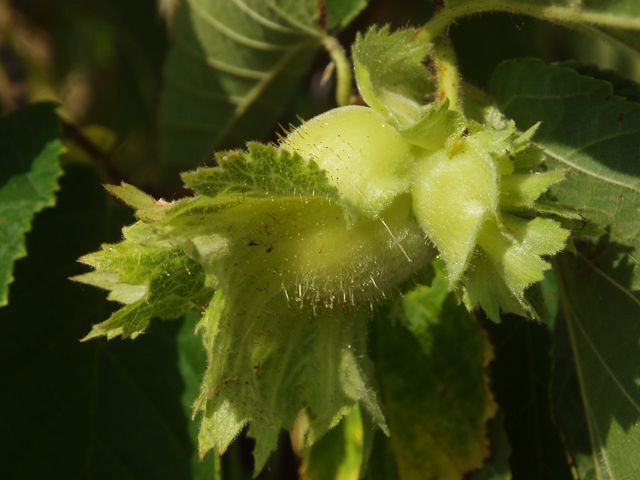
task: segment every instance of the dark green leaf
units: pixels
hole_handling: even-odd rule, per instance
[[[14,261],[26,255],[25,235],[30,229],[33,216],[45,207],[52,207],[55,203],[55,193],[58,189],[58,178],[62,173],[59,163],[59,155],[65,150],[59,138],[60,122],[55,112],[56,105],[46,103],[33,105],[0,120],[0,307],[8,303],[8,286],[13,280]]]
[[[587,218],[610,230],[611,240],[636,248],[640,247],[640,237],[637,233],[640,228],[640,152],[638,148],[638,136],[640,132],[640,105],[615,96],[611,83],[581,75],[570,69],[546,65],[534,59],[515,62],[507,62],[497,69],[492,82],[492,91],[500,107],[509,117],[514,118],[521,129],[542,120],[535,141],[549,157],[547,161],[551,167],[571,168],[571,172],[564,181],[551,188],[553,193],[561,203],[577,208]],[[632,280],[632,290],[640,286],[640,280]]]
[[[564,62],[559,65],[573,69],[582,75],[585,75],[598,80],[603,80],[609,82],[612,86],[614,95],[626,98],[629,101],[640,103],[640,84],[632,80],[621,75],[615,71],[607,69],[603,70],[599,69],[596,65],[585,65],[574,62]]]
[[[634,275],[633,250],[626,246],[609,241],[604,236],[597,245],[579,244],[578,256],[564,256],[559,260],[562,313],[559,324],[559,333],[556,350],[557,361],[554,391],[558,419],[562,427],[581,478],[595,478],[614,479],[633,478],[640,467],[640,392],[638,363],[634,360],[640,353],[640,324],[640,295],[627,289]]]
[[[88,478],[95,479],[190,479],[189,460],[192,451],[185,427],[185,418],[179,400],[183,387],[176,365],[175,329],[168,324],[157,324],[151,333],[133,342],[108,342],[104,339],[81,343],[80,339],[96,321],[109,313],[101,292],[69,281],[68,277],[86,269],[75,261],[85,251],[96,248],[105,237],[118,238],[118,227],[107,234],[104,226],[111,222],[118,226],[122,219],[107,215],[107,197],[95,174],[84,166],[69,170],[61,180],[61,189],[56,207],[45,211],[35,219],[33,230],[27,241],[30,255],[18,264],[8,306],[0,311],[3,328],[0,350],[0,416],[0,477],[15,480]]]
[[[263,139],[273,128],[275,122],[295,93],[297,84],[306,71],[325,34],[319,21],[321,14],[317,0],[184,0],[176,15],[173,43],[165,69],[165,82],[160,111],[161,155],[171,172],[192,168],[206,161],[214,150],[241,147],[248,140]],[[334,2],[327,3],[329,26],[345,25],[366,2]]]
[[[596,245],[578,244],[577,258],[565,256],[558,262],[562,317],[565,323],[565,335],[556,352],[558,363],[555,394],[569,448],[581,476],[618,479],[633,476],[640,466],[638,421],[640,417],[640,364],[632,359],[638,356],[640,304],[640,272],[637,252],[640,245],[640,152],[638,145],[640,126],[640,105],[614,96],[611,83],[580,75],[572,70],[528,60],[504,63],[494,75],[492,91],[502,109],[523,128],[535,121],[543,120],[535,140],[551,158],[549,163],[571,168],[572,173],[552,191],[560,202],[578,208],[587,219],[597,222],[609,232]]]
[[[374,360],[391,433],[390,439],[401,478],[462,479],[465,474],[481,467],[490,451],[489,441],[486,437],[486,422],[495,412],[496,407],[488,388],[488,378],[485,370],[492,353],[485,333],[475,320],[462,306],[458,305],[454,295],[449,291],[441,268],[431,288],[422,287],[406,295],[403,300],[408,325],[392,324],[389,318],[375,318]]]
[[[370,0],[326,0],[326,9],[328,24],[328,29],[331,30],[338,27],[342,27],[348,25],[368,4]],[[317,4],[321,4],[320,0]]]
[[[592,24],[580,25],[578,29],[601,38],[609,43],[622,48],[640,57],[640,35],[638,32],[638,26],[640,15],[639,3],[629,0],[626,7],[629,20],[635,23],[634,28],[618,28],[617,25],[611,26]],[[621,13],[620,17],[624,18],[625,10],[621,9]]]

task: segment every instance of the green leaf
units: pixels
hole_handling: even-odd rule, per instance
[[[559,259],[562,314],[559,321],[560,331],[556,349],[557,360],[554,393],[558,418],[580,477],[609,479],[632,478],[640,467],[640,369],[634,360],[640,352],[640,329],[638,325],[640,314],[640,295],[627,287],[634,276],[633,250],[620,244],[609,243],[604,236],[598,245],[580,245],[578,256],[566,256]]]
[[[338,27],[346,27],[361,11],[365,9],[369,2],[369,0],[326,0],[326,9],[328,24],[328,31]]]
[[[59,163],[59,156],[65,150],[59,138],[60,122],[55,112],[56,105],[47,103],[30,106],[13,114],[0,119],[0,156],[2,164],[0,176],[0,307],[8,304],[8,286],[13,280],[14,261],[27,255],[24,236],[31,228],[31,223],[35,214],[44,208],[53,206],[55,202],[55,193],[58,189],[58,178],[62,173]]]
[[[195,312],[188,312],[185,316],[177,338],[178,350],[178,364],[181,376],[185,386],[181,399],[182,408],[188,420],[188,430],[193,450],[191,456],[191,463],[192,480],[215,480],[221,478],[220,465],[220,457],[214,453],[207,454],[202,460],[198,454],[198,442],[199,424],[196,419],[192,419],[193,413],[192,407],[200,392],[200,384],[207,367],[207,356],[201,338],[195,333],[195,328],[201,316]]]
[[[29,256],[17,264],[8,306],[0,310],[3,333],[0,343],[0,414],[0,478],[68,480],[74,478],[132,479],[140,480],[164,478],[190,480],[189,459],[192,449],[186,432],[186,420],[179,402],[183,387],[176,365],[175,329],[159,323],[150,334],[133,342],[108,342],[104,339],[82,343],[78,341],[94,323],[106,315],[109,310],[101,292],[67,280],[86,269],[76,261],[78,257],[107,238],[117,239],[122,221],[131,221],[129,213],[111,206],[95,172],[85,166],[68,168],[60,182],[61,187],[55,208],[45,210],[35,218],[32,232],[27,239]]]
[[[425,101],[425,95],[435,89],[429,80],[427,71],[422,62],[433,46],[429,43],[411,41],[415,33],[414,29],[409,29],[390,34],[388,26],[380,29],[374,27],[363,37],[359,32],[352,52],[358,90],[367,104],[378,111],[389,121],[396,126],[409,126],[423,116],[422,106]]]
[[[626,98],[629,101],[640,103],[640,84],[628,78],[623,76],[615,70],[605,69],[600,69],[595,65],[589,65],[579,64],[572,61],[559,63],[559,65],[565,67],[570,68],[583,75],[599,80],[603,80],[609,82],[612,86],[614,95]]]
[[[248,140],[262,139],[272,131],[275,123],[296,91],[296,87],[309,66],[325,34],[319,22],[320,12],[317,0],[185,0],[176,12],[173,43],[166,63],[160,111],[160,156],[171,173],[192,168],[206,161],[214,150],[240,147]],[[331,27],[346,24],[366,2],[327,2],[328,21]]]
[[[401,479],[417,478],[462,479],[465,474],[481,467],[491,450],[486,435],[486,421],[495,414],[496,407],[489,390],[486,368],[492,355],[491,348],[485,333],[472,316],[458,304],[453,294],[448,291],[441,261],[432,288],[422,287],[404,296],[403,301],[407,325],[384,318],[375,318],[374,359],[384,405],[387,409],[393,449]]]
[[[502,109],[522,126],[543,120],[536,141],[552,159],[551,164],[572,168],[567,180],[551,189],[561,203],[575,207],[589,220],[597,222],[609,232],[596,246],[578,244],[578,258],[564,257],[559,263],[559,282],[562,296],[561,309],[567,332],[564,348],[555,355],[565,363],[559,375],[568,375],[573,367],[577,373],[577,383],[565,393],[562,376],[556,395],[562,396],[559,402],[570,450],[581,476],[595,475],[604,478],[625,478],[640,465],[637,455],[640,432],[637,428],[640,413],[639,366],[630,359],[637,357],[640,335],[638,331],[640,272],[638,267],[640,188],[640,154],[637,141],[640,128],[640,105],[615,97],[611,83],[580,75],[572,70],[528,60],[503,64],[494,75],[492,90]],[[578,414],[570,395],[579,391],[582,397],[582,415]],[[588,429],[577,435],[582,423]]]

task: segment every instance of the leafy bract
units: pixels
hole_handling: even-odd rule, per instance
[[[575,425],[565,432],[580,475],[595,475],[604,478],[623,478],[638,467],[637,447],[640,394],[637,385],[640,373],[637,363],[630,360],[637,357],[640,338],[638,330],[640,272],[638,268],[640,185],[638,134],[640,130],[640,106],[615,96],[610,83],[581,75],[572,70],[532,60],[506,63],[499,67],[492,81],[492,91],[502,109],[522,127],[543,120],[535,141],[550,157],[550,163],[572,169],[566,181],[552,188],[553,192],[560,202],[578,208],[588,221],[595,221],[609,232],[595,247],[579,243],[577,258],[565,258],[559,262],[563,317],[567,334],[563,349],[557,352],[558,358],[566,358],[562,372],[577,371],[576,389],[581,393],[583,409],[578,419],[589,427],[587,437],[575,433],[576,418],[566,425]],[[576,408],[571,403],[571,394],[561,390],[561,415],[575,415]]]
[[[186,186],[199,194],[214,197],[221,194],[244,194],[252,196],[268,196],[272,197],[291,196],[314,196],[338,199],[337,189],[327,185],[325,172],[320,170],[315,163],[308,162],[295,153],[291,153],[287,150],[279,150],[276,156],[272,148],[258,143],[248,143],[249,152],[237,151],[217,154],[217,159],[221,169],[182,173],[182,178]]]
[[[491,108],[487,113],[487,124],[483,128],[472,122],[466,134],[445,148],[425,156],[416,163],[412,188],[414,211],[421,225],[429,237],[437,246],[446,262],[448,279],[453,289],[461,285],[460,296],[470,311],[479,305],[495,322],[500,320],[500,312],[540,318],[540,314],[527,298],[526,289],[543,278],[550,265],[541,257],[554,254],[564,248],[569,231],[562,229],[560,223],[548,218],[530,218],[538,209],[536,201],[551,185],[563,179],[565,173],[560,170],[541,173],[543,156],[539,150],[529,145],[529,140],[535,131],[535,127],[522,134],[517,133],[514,125],[503,118],[494,118]]]
[[[261,139],[267,135],[296,91],[296,86],[306,70],[326,33],[322,24],[323,10],[317,0],[184,0],[176,12],[173,42],[165,68],[160,114],[160,151],[163,161],[171,173],[192,168],[204,162],[214,150],[239,147],[248,140]],[[347,23],[367,2],[330,2],[326,4],[328,26],[333,27]]]
[[[13,114],[0,119],[0,156],[2,164],[0,177],[0,307],[8,303],[8,286],[13,280],[13,267],[16,260],[26,255],[25,235],[30,229],[33,216],[45,207],[52,207],[55,203],[55,193],[58,189],[58,178],[62,173],[59,163],[59,157],[64,148],[59,138],[60,122],[55,112],[56,105],[43,103],[30,106]]]
[[[489,389],[486,368],[492,356],[492,350],[485,333],[471,315],[457,303],[454,295],[448,291],[441,261],[431,288],[421,287],[402,298],[406,319],[393,325],[386,319],[375,319],[375,332],[374,357],[383,403],[388,409],[390,438],[401,479],[424,478],[461,479],[468,473],[482,467],[490,452],[490,446],[486,434],[486,421],[496,413],[496,405]]]
[[[202,334],[208,364],[193,413],[201,416],[199,450],[201,458],[210,448],[222,453],[248,422],[251,426],[247,434],[257,440],[254,452],[256,473],[260,471],[276,446],[280,428],[292,429],[300,410],[306,408],[310,421],[307,442],[311,445],[359,403],[376,425],[388,431],[376,399],[366,358],[366,327],[373,303],[380,297],[407,289],[428,268],[435,252],[424,244],[423,236],[404,196],[381,212],[387,222],[374,217],[351,225],[335,189],[314,163],[272,146],[252,146],[248,152],[227,153],[218,168],[205,168],[185,174],[186,183],[204,194],[170,203],[154,200],[125,184],[109,189],[136,209],[139,222],[123,230],[126,238],[120,244],[104,245],[102,250],[80,259],[97,270],[74,279],[111,290],[110,298],[127,304],[107,321],[94,327],[89,336],[134,336],[145,331],[152,317],[171,318],[191,309],[203,312],[196,329]],[[411,261],[404,255],[411,251]]]
[[[388,26],[378,30],[375,26],[364,36],[359,34],[353,48],[353,58],[359,92],[367,104],[379,112],[395,126],[407,126],[412,124],[423,116],[422,106],[425,101],[425,96],[435,88],[429,80],[427,71],[422,62],[432,48],[431,44],[424,42],[411,42],[416,30],[409,29],[390,34]]]

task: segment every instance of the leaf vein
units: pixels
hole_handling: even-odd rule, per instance
[[[273,3],[269,3],[268,6],[278,15],[290,24],[295,27],[299,30],[304,32],[312,36],[320,38],[322,36],[320,32],[308,26],[301,23],[292,17],[287,14],[279,8]]]
[[[264,26],[274,30],[282,32],[282,33],[299,35],[303,33],[301,32],[284,26],[274,22],[264,17],[254,10],[252,9],[241,0],[232,0],[233,3],[241,10],[256,21]]]
[[[580,147],[576,148],[565,155],[566,157],[570,157],[576,154],[581,151],[598,144],[598,143],[616,139],[624,138],[625,136],[634,135],[640,134],[640,130],[633,131],[622,132],[602,137],[600,137],[582,145]]]
[[[548,155],[562,163],[566,164],[575,170],[598,179],[604,182],[614,184],[626,188],[640,194],[640,189],[635,187],[611,178],[607,178],[603,176],[579,166],[571,162],[567,159],[551,151],[546,147],[542,144],[536,143],[536,145],[544,151]]]
[[[284,51],[288,50],[292,47],[288,45],[283,45],[273,44],[256,40],[245,36],[229,28],[225,25],[218,21],[202,8],[197,0],[188,0],[189,5],[211,26],[216,30],[227,37],[240,44],[256,49],[268,51]]]
[[[174,75],[170,73],[165,73],[165,86],[170,85],[188,94],[195,96],[212,100],[223,103],[227,103],[235,105],[240,104],[243,97],[228,95],[224,93],[213,92],[211,91],[189,85],[181,81]]]
[[[217,70],[241,77],[260,80],[268,76],[268,72],[259,71],[242,68],[227,64],[205,54],[202,54],[198,52],[181,37],[176,38],[175,45],[183,51],[194,58],[202,60],[208,65]]]
[[[272,80],[280,73],[284,71],[289,62],[298,54],[305,49],[310,47],[317,42],[317,38],[307,38],[299,43],[294,49],[290,50],[274,68],[252,88],[244,98],[243,102],[239,105],[234,114],[229,120],[225,128],[219,135],[214,149],[217,149],[219,144],[222,143],[229,133],[234,130],[237,123],[251,104],[257,100],[260,95],[267,87]]]

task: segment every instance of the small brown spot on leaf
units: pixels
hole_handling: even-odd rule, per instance
[[[625,118],[625,114],[624,113],[620,113],[618,117],[617,116],[617,121],[619,122],[623,122]]]

